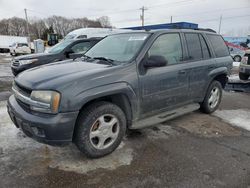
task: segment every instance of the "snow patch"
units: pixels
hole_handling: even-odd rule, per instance
[[[105,169],[112,170],[125,165],[130,165],[133,159],[133,149],[129,146],[123,141],[117,149],[112,153],[102,158],[93,160],[86,158],[73,144],[63,147],[54,147],[42,144],[25,136],[20,130],[15,127],[8,115],[6,106],[7,102],[5,101],[0,101],[0,168],[4,170],[0,170],[0,176],[5,172],[4,168],[8,168],[8,166],[17,166],[23,170],[28,169],[27,173],[31,175],[37,174],[37,175],[41,174],[48,167],[53,168],[65,171],[73,171],[79,173],[85,173],[99,169]]]
[[[240,66],[240,62],[233,62],[233,66],[235,67],[239,67]]]
[[[220,118],[224,121],[231,124],[231,125],[239,127],[247,130],[250,131],[250,110],[242,109],[239,109],[235,110],[218,110],[212,114]]]

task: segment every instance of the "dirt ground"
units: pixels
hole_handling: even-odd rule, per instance
[[[6,99],[9,94],[9,89],[7,88],[1,91],[3,97],[0,100],[0,187],[89,187],[106,188],[149,187],[193,187],[214,187],[237,188],[250,187],[250,129],[250,95],[242,93],[228,92],[224,92],[222,102],[219,109],[213,115],[207,115],[197,111],[167,122],[145,129],[128,133],[117,150],[110,155],[103,158],[91,160],[87,158],[77,150],[73,144],[63,147],[53,147],[38,143],[25,136],[17,129],[14,126],[7,114],[6,107]],[[11,81],[11,76],[6,75],[1,77],[8,77]]]

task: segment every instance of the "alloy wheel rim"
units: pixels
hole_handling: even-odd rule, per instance
[[[220,97],[220,92],[218,87],[214,87],[211,91],[210,96],[208,100],[208,105],[209,103],[210,108],[212,108],[212,109],[216,107],[219,101]]]
[[[101,116],[92,124],[90,131],[90,133],[89,135],[90,141],[93,147],[99,150],[105,149],[112,145],[116,140],[119,134],[120,128],[118,118],[113,115],[109,114],[105,114]]]

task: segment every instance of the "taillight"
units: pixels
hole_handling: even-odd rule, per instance
[[[247,64],[248,60],[248,56],[244,56],[241,61],[241,63],[246,64]]]

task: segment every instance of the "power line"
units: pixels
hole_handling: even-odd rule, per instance
[[[86,15],[89,17],[101,16],[105,15],[120,14],[128,12],[137,11],[139,10],[135,8],[131,9],[128,9],[112,11],[106,11],[96,14],[92,14]],[[165,6],[177,5],[180,4],[195,1],[193,0],[179,0],[181,1],[174,2],[170,2],[166,3],[158,4],[147,6],[149,8],[155,8]],[[48,16],[48,14],[46,13],[44,13],[40,11],[33,10],[27,9],[29,11],[40,14],[44,16]],[[52,13],[55,14],[57,13]]]
[[[222,9],[218,9],[211,11],[205,11],[197,13],[191,14],[186,14],[178,15],[174,15],[174,17],[190,16],[199,15],[205,14],[209,14],[217,12],[227,11],[232,10],[247,9],[249,9],[250,7],[240,7],[236,8],[232,8]]]

